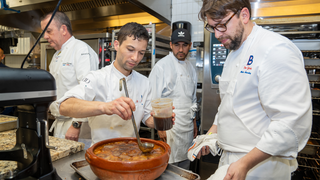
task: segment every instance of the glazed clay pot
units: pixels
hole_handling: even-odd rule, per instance
[[[153,180],[159,177],[165,170],[167,166],[171,150],[169,145],[167,143],[150,139],[142,138],[141,139],[142,142],[148,142],[156,144],[164,148],[165,151],[163,155],[152,159],[139,161],[123,162],[117,162],[111,161],[101,158],[97,156],[93,153],[94,149],[104,144],[121,141],[128,141],[130,140],[137,141],[136,138],[126,137],[116,138],[101,141],[95,144],[86,151],[85,157],[95,175],[102,180],[108,179],[117,180]]]

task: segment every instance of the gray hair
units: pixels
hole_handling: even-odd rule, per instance
[[[58,11],[55,14],[54,18],[52,19],[55,20],[57,23],[59,29],[62,25],[64,25],[67,27],[67,31],[71,34],[69,35],[73,35],[72,30],[72,28],[70,20],[66,14],[62,12]],[[45,15],[41,18],[41,21],[47,18],[52,16],[53,12],[51,12]]]

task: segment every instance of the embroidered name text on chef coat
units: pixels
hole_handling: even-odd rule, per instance
[[[239,72],[242,73],[251,75],[252,68],[251,64],[252,66],[254,56],[252,55],[251,54],[247,63],[243,68],[244,69]]]

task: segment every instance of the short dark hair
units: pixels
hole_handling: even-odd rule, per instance
[[[130,37],[132,36],[135,38],[133,39],[146,40],[148,43],[149,39],[149,35],[148,32],[145,27],[144,27],[140,24],[134,22],[130,22],[121,27],[120,31],[118,32],[118,36],[117,40],[119,41],[119,45],[121,45],[123,41],[125,41],[128,35]]]
[[[54,16],[53,20],[55,20],[57,22],[58,26],[59,29],[62,25],[64,25],[67,27],[67,31],[71,34],[69,35],[73,35],[72,30],[72,28],[70,20],[67,15],[63,12],[57,11]],[[41,21],[45,19],[49,16],[52,16],[53,12],[51,12],[45,15],[41,18]]]
[[[205,21],[207,16],[211,18],[212,19],[222,19],[228,14],[230,10],[235,13],[237,13],[239,9],[240,10],[245,7],[248,8],[250,15],[251,18],[251,8],[250,1],[248,0],[203,0],[203,4],[198,16],[200,20]]]

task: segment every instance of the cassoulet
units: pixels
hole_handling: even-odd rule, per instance
[[[140,150],[136,141],[120,141],[118,142],[114,142],[101,145],[94,149],[94,154],[101,158],[103,158],[110,161],[122,161],[120,162],[127,161],[139,161],[151,159],[162,155],[165,151],[163,148],[156,144],[155,145],[153,150],[149,153],[144,153]]]

